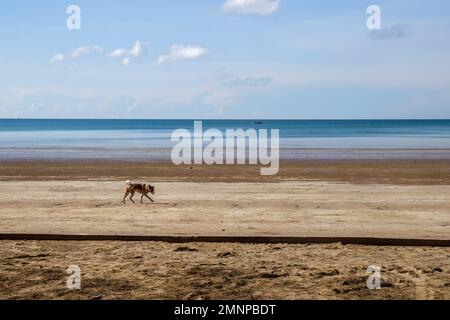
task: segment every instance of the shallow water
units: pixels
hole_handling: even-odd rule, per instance
[[[247,120],[204,120],[203,131],[214,127],[225,133],[226,129],[266,129],[278,129],[280,134],[280,157],[287,159],[335,159],[409,158],[450,159],[450,120],[265,120],[261,121]],[[0,158],[141,158],[159,160],[169,160],[171,148],[177,143],[170,139],[172,132],[177,129],[187,129],[193,133],[194,120],[90,120],[0,119]]]

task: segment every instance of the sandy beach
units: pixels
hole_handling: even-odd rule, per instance
[[[421,1],[337,2],[268,0],[166,1],[43,1],[36,4],[19,0],[3,2],[0,23],[2,42],[0,56],[0,300],[177,300],[147,309],[151,318],[161,310],[166,318],[289,318],[280,302],[280,312],[260,303],[218,303],[208,308],[191,300],[450,300],[450,1]],[[301,315],[304,303],[293,302],[292,314]],[[356,313],[352,306],[344,313]]]
[[[6,161],[0,165],[0,229],[2,234],[120,235],[153,236],[205,236],[322,237],[332,239],[338,237],[361,237],[450,240],[450,167],[448,161],[378,161],[300,162],[282,164],[279,176],[263,177],[256,174],[258,168],[247,166],[187,166],[177,167],[169,163],[106,162],[97,161]],[[3,250],[0,256],[0,298],[145,299],[181,298],[186,299],[303,299],[345,299],[349,298],[380,299],[450,299],[450,247],[371,246],[331,244],[274,244],[129,242],[107,241],[2,241]],[[154,184],[156,188],[155,203],[120,204],[126,179]],[[65,269],[72,264],[78,264],[83,272],[84,285],[82,290],[73,292],[65,288]],[[368,265],[379,265],[382,269],[384,288],[374,292],[366,288]]]
[[[448,248],[394,247],[360,246],[335,244],[317,245],[194,243],[180,245],[157,242],[77,242],[7,241],[2,243],[0,280],[0,299],[7,299],[450,299],[450,252]],[[65,269],[74,264],[80,267],[82,275],[81,290],[67,290],[65,281],[69,277]],[[381,290],[369,290],[366,285],[368,275],[367,268],[371,265],[381,266]]]

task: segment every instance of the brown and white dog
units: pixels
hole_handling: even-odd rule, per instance
[[[155,187],[147,184],[138,184],[132,183],[128,180],[126,184],[125,194],[123,198],[122,203],[125,204],[125,200],[128,195],[131,194],[130,199],[134,204],[136,202],[133,200],[133,196],[134,196],[136,192],[142,195],[141,196],[140,202],[143,203],[143,198],[144,196],[148,198],[151,202],[155,201],[149,197],[147,193],[155,194]]]

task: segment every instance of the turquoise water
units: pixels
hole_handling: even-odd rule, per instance
[[[398,158],[407,157],[450,158],[450,120],[265,120],[261,121],[247,120],[204,120],[203,131],[213,127],[224,131],[228,128],[280,129],[281,157],[290,158],[374,158],[391,157]],[[194,120],[41,120],[19,119],[0,119],[0,158],[51,158],[55,157],[66,158],[100,158],[105,157],[163,159],[167,159],[171,148],[175,143],[170,141],[170,136],[173,130],[183,128],[193,130]]]

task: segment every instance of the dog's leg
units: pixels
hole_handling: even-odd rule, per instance
[[[127,195],[128,197],[129,192],[127,189],[126,191],[122,201],[122,204],[126,204],[126,200],[125,202]]]
[[[142,193],[141,197],[140,202],[143,203],[143,199],[144,195]]]
[[[154,200],[150,198],[147,194],[144,195],[152,202],[154,202]]]
[[[134,197],[135,193],[133,190],[131,193],[130,199],[134,204],[135,202],[133,199],[133,195]]]

